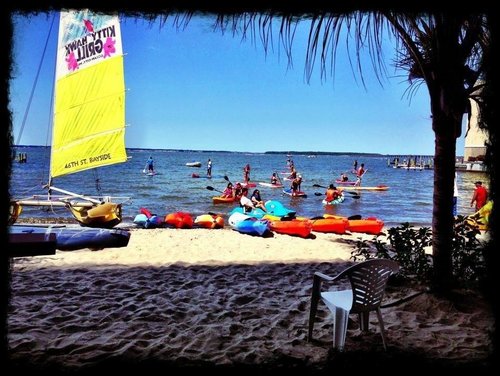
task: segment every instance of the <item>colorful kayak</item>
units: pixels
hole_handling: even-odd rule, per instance
[[[234,197],[229,197],[213,196],[212,199],[214,204],[228,203],[230,204],[235,202],[236,201]]]
[[[69,251],[87,248],[94,249],[125,247],[127,246],[131,235],[129,231],[124,229],[114,229],[94,228],[77,226],[55,225],[45,225],[41,226],[27,225],[13,225],[8,227],[9,236],[13,237],[29,239],[31,236],[36,237],[43,233],[47,237],[54,233],[56,237],[56,249]]]
[[[133,222],[139,226],[143,228],[155,228],[160,227],[163,223],[163,218],[156,215],[148,216],[142,213],[140,213],[134,218]]]
[[[352,186],[342,187],[343,190],[360,190],[379,191],[385,191],[389,189],[389,187],[385,185],[377,185],[379,186],[374,186],[370,187],[366,186]]]
[[[289,189],[283,189],[283,193],[292,197],[301,197],[306,198],[307,196],[307,194],[305,192],[301,191],[293,192],[291,188],[287,188]]]
[[[351,232],[364,233],[370,234],[377,235],[382,231],[384,225],[383,221],[379,219],[374,217],[370,217],[363,219],[348,219],[344,217],[337,216],[329,214],[324,214],[323,217],[328,218],[346,219],[348,221],[347,230]]]
[[[308,220],[298,220],[294,219],[285,221],[281,220],[276,220],[270,221],[270,229],[277,233],[284,234],[306,238],[310,236],[312,229],[312,222]]]
[[[189,229],[193,227],[193,220],[190,214],[185,212],[173,212],[175,213],[170,213],[165,216],[165,223],[166,223],[176,228]]]
[[[231,227],[235,230],[241,233],[258,236],[264,236],[270,232],[269,225],[269,221],[255,218],[241,213],[234,213],[229,217],[228,221]]]
[[[259,182],[258,184],[265,187],[276,188],[283,188],[283,185],[281,184],[275,184],[263,182]]]
[[[325,199],[322,200],[323,205],[327,205],[325,206],[332,205],[336,205],[341,203],[345,200],[345,196],[342,194],[339,196],[334,200],[328,201]]]
[[[348,220],[343,218],[315,218],[311,219],[312,225],[312,231],[326,233],[345,234],[347,230],[348,226]]]
[[[224,220],[222,216],[217,214],[213,214],[208,213],[210,214],[204,214],[200,215],[195,218],[194,223],[201,227],[207,228],[210,229],[219,229],[224,227]]]
[[[233,208],[229,214],[229,216],[235,213],[239,213],[247,215],[252,217],[262,219],[266,214],[273,215],[279,217],[295,217],[296,212],[285,207],[281,202],[274,200],[267,200],[264,205],[267,211],[268,212],[264,212],[261,208],[255,208],[248,212],[244,212],[244,209],[241,207],[237,207]]]

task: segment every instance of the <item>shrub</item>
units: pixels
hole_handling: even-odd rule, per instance
[[[406,278],[413,278],[423,282],[428,282],[433,270],[431,254],[426,253],[426,248],[430,246],[432,241],[432,233],[429,227],[413,228],[406,221],[402,226],[390,228],[388,232],[387,240],[381,241],[378,234],[372,241],[360,240],[356,243],[355,250],[351,253],[351,257],[355,262],[359,259],[364,260],[372,258],[382,258],[391,259],[398,262],[401,267],[400,276]],[[458,216],[455,224],[452,242],[452,262],[453,274],[457,281],[467,284],[473,282],[480,282],[482,277],[486,275],[486,268],[481,241],[476,237],[481,233],[476,226],[467,222],[467,217]]]

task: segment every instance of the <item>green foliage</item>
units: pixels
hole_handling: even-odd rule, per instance
[[[398,262],[401,266],[400,277],[409,278],[414,278],[422,282],[428,282],[433,271],[432,256],[428,251],[432,243],[432,233],[429,227],[413,228],[407,222],[398,227],[389,228],[386,241],[382,241],[377,234],[372,241],[364,240],[357,241],[355,250],[351,253],[351,257],[354,261],[375,258],[382,258],[391,259]],[[465,283],[480,281],[480,278],[486,274],[486,270],[482,245],[478,237],[480,231],[473,225],[468,223],[465,217],[459,216],[456,220],[452,242],[452,252],[453,274],[458,281]]]
[[[486,266],[483,254],[483,247],[478,237],[480,233],[479,229],[474,225],[469,223],[466,217],[458,216],[455,223],[454,232],[454,236],[452,242],[452,247],[453,273],[456,278],[464,282],[480,282],[482,278],[486,275]]]

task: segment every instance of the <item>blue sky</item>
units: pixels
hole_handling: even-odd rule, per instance
[[[427,89],[423,84],[411,100],[404,94],[408,86],[403,72],[395,72],[390,63],[395,55],[389,42],[384,52],[389,77],[379,84],[365,56],[364,68],[366,88],[355,78],[346,55],[346,47],[342,42],[338,51],[335,76],[322,81],[319,70],[315,70],[309,83],[305,82],[304,71],[308,24],[299,25],[293,44],[293,68],[289,67],[286,55],[275,37],[274,49],[266,54],[259,39],[255,42],[211,29],[214,19],[197,17],[191,20],[187,28],[181,31],[174,28],[172,17],[160,30],[159,23],[151,24],[144,19],[122,18],[123,49],[125,54],[126,114],[127,124],[126,147],[262,152],[271,150],[286,151],[364,152],[368,153],[433,155],[434,151],[434,134],[432,130]],[[21,127],[52,17],[42,14],[29,17],[14,17],[13,78],[11,82],[9,107],[13,114],[13,133],[15,143],[19,140]],[[57,16],[47,48],[47,52],[19,144],[47,145],[48,132],[58,21]],[[457,141],[457,156],[463,153],[463,137]]]

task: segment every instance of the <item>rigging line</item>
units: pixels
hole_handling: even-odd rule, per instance
[[[27,108],[26,108],[20,130],[19,135],[16,141],[16,145],[19,145],[26,122],[28,113],[31,105],[35,89],[37,84],[41,69],[47,48],[48,43],[50,38],[51,32],[54,22],[56,15],[54,14],[47,36],[43,52],[41,58],[33,85],[28,102]]]

